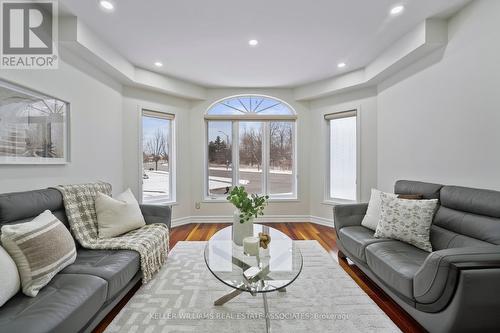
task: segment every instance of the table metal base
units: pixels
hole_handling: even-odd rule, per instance
[[[214,303],[215,306],[219,306],[223,305],[234,298],[243,293],[243,291],[239,289],[234,289],[234,290],[216,300]],[[267,294],[268,293],[264,292],[262,293],[263,299],[264,311],[266,326],[266,333],[270,333],[270,326],[269,309],[267,299]],[[286,292],[286,288],[282,288],[277,290],[280,292]],[[251,292],[252,296],[256,296],[256,294]]]
[[[236,289],[221,297],[214,302],[214,303],[215,306],[219,306],[223,305],[227,302],[241,294],[244,291],[238,290],[240,289]]]

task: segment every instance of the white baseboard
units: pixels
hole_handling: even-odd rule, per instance
[[[191,217],[187,216],[189,217],[184,217],[172,219],[171,223],[171,227],[175,227],[180,226],[191,223]]]
[[[261,222],[270,223],[280,223],[289,222],[293,223],[300,222],[309,222],[318,224],[330,227],[333,227],[333,220],[325,218],[315,216],[303,215],[266,215],[256,219],[257,223]],[[191,223],[232,223],[233,216],[191,216],[178,218],[172,220],[172,227],[175,227]]]
[[[334,227],[334,224],[333,219],[330,219],[322,217],[314,216],[310,216],[310,222],[313,223],[329,227]]]

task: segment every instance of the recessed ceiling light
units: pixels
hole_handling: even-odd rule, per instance
[[[346,67],[346,63],[342,62],[340,63],[338,63],[337,66],[338,68],[342,68]]]
[[[113,11],[115,7],[112,1],[106,0],[100,0],[99,3],[101,7],[102,8],[107,11]]]
[[[153,64],[157,67],[161,67],[164,65],[160,62],[158,61]]]
[[[248,44],[251,46],[257,46],[259,42],[257,41],[259,40],[253,39],[252,39],[248,41]]]
[[[393,15],[397,15],[403,12],[404,8],[404,6],[402,5],[398,5],[394,7],[390,10],[390,14]]]

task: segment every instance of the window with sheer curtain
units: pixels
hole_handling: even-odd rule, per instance
[[[205,114],[206,128],[206,169],[207,167],[205,196],[209,199],[224,199],[227,188],[238,185],[243,185],[249,193],[268,194],[272,199],[283,198],[296,198],[295,138],[295,129],[296,115],[293,109],[287,104],[275,98],[256,95],[245,95],[226,98],[212,105]]]
[[[348,111],[330,114],[325,116],[329,129],[329,158],[327,200],[344,200],[355,201],[357,198],[357,173],[358,166],[357,155],[357,110]]]

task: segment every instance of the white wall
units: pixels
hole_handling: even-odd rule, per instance
[[[191,215],[192,202],[191,197],[190,156],[191,135],[189,111],[190,111],[190,104],[188,101],[158,93],[135,88],[125,87],[123,90],[123,143],[124,161],[123,166],[125,187],[130,187],[138,199],[142,196],[139,192],[139,183],[142,179],[140,169],[140,163],[142,160],[142,147],[139,146],[139,138],[140,128],[142,121],[140,117],[142,109],[146,109],[175,114],[176,168],[175,176],[176,184],[176,204],[173,205],[173,218],[181,218]]]
[[[331,221],[333,217],[332,204],[324,202],[325,198],[327,178],[328,139],[329,135],[327,123],[324,119],[324,115],[330,113],[358,109],[358,114],[361,131],[360,136],[360,201],[365,202],[369,201],[371,187],[376,187],[377,179],[377,102],[375,89],[366,89],[358,91],[316,100],[310,103],[311,130],[310,134],[311,140],[309,147],[310,161],[310,213],[316,220]]]
[[[440,59],[432,65],[402,80],[391,80],[379,86],[378,105],[378,185],[383,190],[391,190],[396,179],[411,179],[500,190],[500,55],[500,44],[498,40],[500,1],[494,0],[471,1],[473,2],[449,21],[449,42]],[[425,59],[414,68],[422,67]]]
[[[0,192],[7,192],[29,190],[61,184],[87,182],[100,180],[110,182],[113,186],[115,192],[122,190],[123,182],[121,141],[122,137],[122,113],[121,86],[110,80],[103,80],[90,76],[85,72],[93,72],[89,69],[84,72],[60,60],[58,70],[0,70],[1,78],[70,102],[71,116],[71,164],[51,166],[47,165],[0,165]]]
[[[192,215],[196,216],[198,220],[221,220],[221,217],[229,217],[232,213],[233,209],[230,204],[217,202],[204,202],[204,165],[205,127],[204,114],[209,106],[214,102],[222,98],[238,94],[263,94],[279,98],[290,104],[296,111],[298,115],[297,127],[298,181],[298,200],[285,202],[273,202],[265,210],[266,216],[286,216],[285,220],[305,220],[305,216],[309,216],[309,188],[308,184],[309,174],[309,150],[311,139],[309,124],[309,116],[307,106],[301,103],[294,101],[292,91],[288,89],[212,89],[207,92],[209,96],[206,101],[195,103],[191,111],[191,130],[190,134],[191,152],[191,173],[190,177],[192,189]],[[195,209],[194,202],[201,202],[201,209]]]
[[[274,96],[288,102],[298,113],[297,130],[298,176],[298,201],[272,202],[266,210],[266,215],[272,217],[281,216],[284,221],[308,220],[311,215],[319,222],[331,221],[333,207],[324,204],[326,175],[327,131],[324,114],[359,107],[361,126],[361,201],[367,201],[372,187],[390,191],[395,180],[403,178],[489,188],[500,189],[500,156],[497,152],[500,145],[500,43],[495,39],[500,23],[497,19],[500,8],[500,0],[476,0],[452,18],[449,25],[449,42],[446,48],[413,65],[379,85],[378,90],[366,89],[303,103],[295,102],[291,89],[207,89],[208,99],[202,102],[194,102],[136,88],[124,88],[80,59],[73,59],[68,55],[69,62],[61,61],[59,70],[1,70],[0,77],[71,102],[71,134],[72,162],[64,166],[16,166],[0,165],[0,192],[19,191],[60,184],[104,180],[113,184],[115,193],[129,186],[139,198],[139,111],[143,108],[174,113],[176,117],[177,161],[177,203],[173,208],[174,219],[185,223],[190,216],[197,222],[227,220],[233,209],[228,203],[204,202],[204,165],[205,125],[203,116],[208,106],[218,99],[237,94],[254,93]],[[195,208],[196,201],[201,203],[200,209]]]

